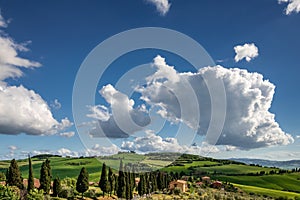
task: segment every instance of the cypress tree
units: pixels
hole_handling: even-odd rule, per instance
[[[125,184],[125,179],[123,165],[122,159],[120,162],[119,172],[118,181],[118,185],[117,194],[118,198],[125,198],[125,189],[126,191]]]
[[[109,194],[111,197],[113,190],[114,192],[115,182],[115,178],[112,170],[109,166],[109,168],[108,172],[109,170],[108,176],[109,190]]]
[[[88,190],[89,186],[89,177],[88,173],[84,167],[81,170],[79,175],[77,179],[76,186],[76,190],[80,193],[82,194],[82,199],[83,197],[83,193]]]
[[[6,180],[7,178],[7,184],[10,186],[16,186],[21,189],[23,188],[23,183],[20,171],[17,163],[15,159],[13,159],[10,164],[7,175]]]
[[[53,196],[56,197],[59,195],[62,190],[61,183],[60,184],[60,180],[58,177],[54,179],[53,184]]]
[[[28,154],[29,169],[28,182],[27,191],[29,192],[34,189],[34,180],[33,171],[31,158]]]
[[[99,186],[103,192],[103,197],[105,194],[105,192],[108,192],[108,179],[107,174],[106,165],[104,162],[102,168],[101,177],[99,182]]]
[[[46,159],[47,160],[43,162],[41,167],[40,174],[40,188],[38,189],[43,189],[43,191],[47,194],[49,194],[51,185],[51,173],[50,160]]]
[[[118,175],[114,175],[115,187],[114,185],[115,191],[114,189],[114,194],[115,196],[118,189]]]
[[[144,175],[140,174],[140,180],[139,180],[137,189],[138,191],[138,193],[141,197],[143,195],[142,186],[143,176]]]

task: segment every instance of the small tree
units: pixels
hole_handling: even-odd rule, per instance
[[[123,163],[121,159],[120,164],[119,170],[118,183],[117,194],[118,198],[125,198],[125,189],[126,191],[125,184],[125,176],[124,174]]]
[[[47,160],[43,162],[40,170],[40,188],[38,189],[42,190],[41,189],[47,194],[49,194],[51,185],[51,173],[50,160],[46,159]]]
[[[56,197],[59,195],[62,190],[61,183],[60,184],[60,180],[58,177],[54,179],[53,184],[53,196]]]
[[[111,197],[113,190],[114,192],[115,187],[114,189],[115,185],[115,177],[111,168],[109,167],[108,179],[109,187],[109,193]]]
[[[107,191],[108,193],[108,179],[107,174],[106,165],[104,162],[102,168],[101,177],[99,182],[99,186],[103,192],[103,197]]]
[[[17,163],[15,159],[13,159],[10,164],[7,175],[6,180],[7,178],[7,184],[10,186],[16,186],[21,189],[23,188],[23,183],[20,171]]]
[[[29,169],[28,182],[27,191],[29,192],[34,189],[34,180],[33,171],[31,158],[28,154]]]
[[[83,197],[83,193],[88,190],[89,186],[89,177],[88,173],[84,167],[81,170],[79,175],[77,179],[76,186],[76,190],[80,193],[82,194],[82,199]]]

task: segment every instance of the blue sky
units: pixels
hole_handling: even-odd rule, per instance
[[[164,1],[130,0],[82,1],[0,1],[1,16],[0,21],[1,48],[0,63],[1,102],[0,125],[0,159],[6,159],[44,152],[48,152],[66,155],[86,155],[114,153],[120,149],[144,152],[154,150],[163,150],[149,145],[153,143],[168,150],[175,149],[205,154],[208,145],[212,152],[208,155],[221,158],[240,157],[247,157],[285,160],[290,159],[300,159],[299,141],[300,95],[298,91],[299,81],[299,64],[300,6],[296,0],[284,1],[280,3],[276,0],[262,0],[244,1],[236,0],[220,1],[214,0]],[[112,93],[120,92],[122,99],[114,98],[120,112],[124,107],[124,103],[129,105],[129,111],[133,110],[141,121],[143,129],[133,130],[132,136],[119,139],[104,138],[92,139],[89,134],[93,128],[91,124],[82,131],[74,122],[72,110],[72,101],[73,87],[78,70],[90,52],[100,43],[120,32],[141,27],[157,27],[166,28],[183,33],[198,42],[221,68],[199,69],[199,73],[188,61],[171,52],[152,49],[135,51],[121,56],[109,66],[96,87],[103,92],[95,92],[95,105],[87,105],[86,110],[82,115],[101,113],[101,117],[87,117],[85,122],[92,124],[98,120],[107,121],[112,114],[113,106],[109,102]],[[183,71],[203,76],[207,73],[223,74],[225,87],[250,84],[259,91],[260,97],[243,88],[228,89],[229,109],[231,104],[239,106],[234,110],[227,109],[227,128],[231,130],[226,134],[226,127],[223,132],[224,138],[213,148],[205,140],[202,133],[189,143],[196,143],[193,147],[181,142],[188,134],[195,132],[190,116],[179,118],[176,114],[176,106],[162,97],[150,95],[149,91],[158,83],[164,84],[172,89],[176,90],[177,85],[170,82],[166,83],[161,78],[172,80],[183,76]],[[129,99],[115,84],[131,69],[144,64],[149,71],[148,78],[150,82],[145,85],[133,85],[140,88]],[[248,108],[248,100],[252,102],[260,98],[270,98],[267,103],[259,101],[263,107],[269,102],[272,106],[258,114],[260,110],[250,115],[251,119],[236,127],[229,119],[235,119]],[[230,137],[240,135],[243,142],[239,146],[237,141],[230,144]],[[157,77],[154,73],[159,71],[160,67],[165,72],[163,77]],[[272,129],[256,130],[253,124],[260,128],[268,125]],[[156,120],[146,123],[149,112]],[[262,75],[263,79],[259,86],[256,82],[259,77],[255,72]],[[146,80],[146,76],[135,74],[134,78]],[[199,98],[206,98],[199,88],[195,85],[194,89],[199,89]],[[276,114],[271,121],[266,121],[270,113]],[[172,65],[178,74],[169,77],[172,72]],[[136,102],[134,106],[126,101],[131,98]],[[247,91],[242,96],[233,91]],[[159,106],[159,99],[165,103],[165,107]],[[243,137],[248,130],[252,136]],[[207,126],[205,119],[199,126]],[[237,54],[242,60],[234,60]],[[140,97],[148,98],[148,102],[140,99]],[[128,83],[124,88],[133,86]],[[96,105],[94,110],[87,109]],[[157,7],[161,1],[161,10]],[[236,53],[235,48],[242,50]],[[239,68],[234,72],[231,68]],[[275,95],[271,93],[275,87]],[[143,103],[146,110],[141,109]],[[250,56],[247,62],[245,56]],[[280,128],[273,129],[278,124]],[[22,62],[16,58],[23,58]],[[241,70],[246,69],[247,73]]]

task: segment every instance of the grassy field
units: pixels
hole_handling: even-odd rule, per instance
[[[223,163],[225,161],[201,158],[195,160],[191,159],[179,159],[176,163],[182,166],[168,166],[177,155],[173,158],[171,154],[166,154],[161,156],[153,154],[149,156],[130,153],[121,153],[109,157],[93,158],[73,158],[49,157],[52,170],[52,174],[53,178],[58,177],[62,179],[68,177],[76,179],[82,167],[85,167],[89,173],[90,177],[90,181],[98,182],[100,175],[103,161],[107,166],[112,167],[114,171],[118,170],[121,158],[124,163],[134,163],[151,167],[154,169],[160,169],[167,172],[184,172],[188,173],[198,171],[205,172],[215,180],[227,181],[234,184],[243,190],[249,193],[254,193],[271,196],[285,196],[292,197],[296,195],[300,196],[300,173],[294,173],[279,175],[248,176],[247,173],[251,173],[255,174],[264,171],[268,173],[269,171],[278,169],[255,166],[252,166],[235,163]],[[34,158],[32,160],[35,178],[39,178],[41,165],[44,159]],[[28,159],[24,160],[19,160],[18,163],[23,177],[28,178]],[[0,161],[0,171],[5,172],[9,165],[9,161]]]
[[[215,178],[220,179],[218,180],[226,181],[237,184],[252,186],[277,190],[282,190],[300,193],[300,173],[292,173],[294,174],[274,175],[254,176],[216,176]]]
[[[266,195],[272,197],[278,198],[279,197],[287,197],[289,199],[294,199],[296,197],[300,198],[300,194],[298,193],[283,191],[276,190],[264,188],[252,186],[247,185],[233,184],[237,187],[250,194],[253,193],[262,195]]]

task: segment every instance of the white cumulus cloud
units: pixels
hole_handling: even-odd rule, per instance
[[[0,134],[16,134],[25,133],[31,135],[48,135],[57,133],[73,124],[68,119],[64,119],[59,123],[53,116],[47,103],[43,100],[41,96],[34,91],[26,88],[22,85],[18,86],[12,86],[7,83],[5,79],[21,77],[23,73],[22,74],[21,68],[34,68],[42,66],[39,62],[28,60],[30,59],[21,58],[18,54],[18,52],[25,52],[30,50],[25,46],[31,42],[27,42],[21,45],[17,43],[5,33],[0,32],[0,110]],[[6,27],[5,21],[0,14],[0,27]]]
[[[288,15],[289,15],[294,12],[297,13],[299,13],[300,11],[300,0],[278,0],[279,3],[288,3],[288,4],[285,10],[285,14]]]
[[[170,8],[171,4],[170,5],[169,0],[145,0],[148,2],[154,4],[158,12],[163,16],[165,16],[168,12]]]
[[[258,52],[258,47],[253,43],[249,44],[247,43],[243,45],[238,45],[234,47],[234,50],[236,54],[235,57],[235,61],[237,62],[241,60],[246,59],[247,62],[251,61],[251,60],[259,55]]]
[[[212,83],[219,81],[223,81],[226,95],[226,99],[217,99],[227,102],[225,123],[220,137],[217,142],[217,145],[229,145],[243,149],[247,149],[278,145],[286,145],[294,141],[291,135],[283,131],[275,120],[275,115],[269,111],[272,103],[275,87],[270,81],[264,79],[262,75],[258,73],[251,73],[245,70],[236,68],[232,69],[227,69],[221,66],[209,67],[202,68],[196,73],[177,73],[176,77],[179,81],[170,80],[170,75],[167,71],[171,69],[165,62],[165,70],[161,69],[163,65],[156,66],[160,79],[153,79],[151,75],[146,86],[139,87],[137,91],[143,95],[140,97],[153,107],[157,108],[160,115],[166,119],[173,122],[183,122],[195,130],[201,135],[205,135],[208,129],[211,118],[211,98],[206,83]],[[197,99],[197,103],[191,102],[191,95],[195,95]],[[214,90],[217,91],[213,83],[209,86]],[[199,114],[200,109],[200,121],[195,120]],[[208,139],[208,144],[214,143]],[[156,58],[152,64],[156,65]],[[213,112],[219,112],[217,109]],[[162,73],[166,73],[164,77]]]
[[[103,105],[91,106],[88,107],[91,113],[87,115],[88,117],[99,120],[97,124],[93,123],[94,127],[91,129],[90,134],[93,137],[125,138],[130,136],[129,135],[141,130],[150,123],[150,118],[145,111],[139,108],[134,108],[134,104],[135,102],[126,95],[117,90],[110,84],[103,87],[99,92],[104,99],[110,104],[110,110]]]

